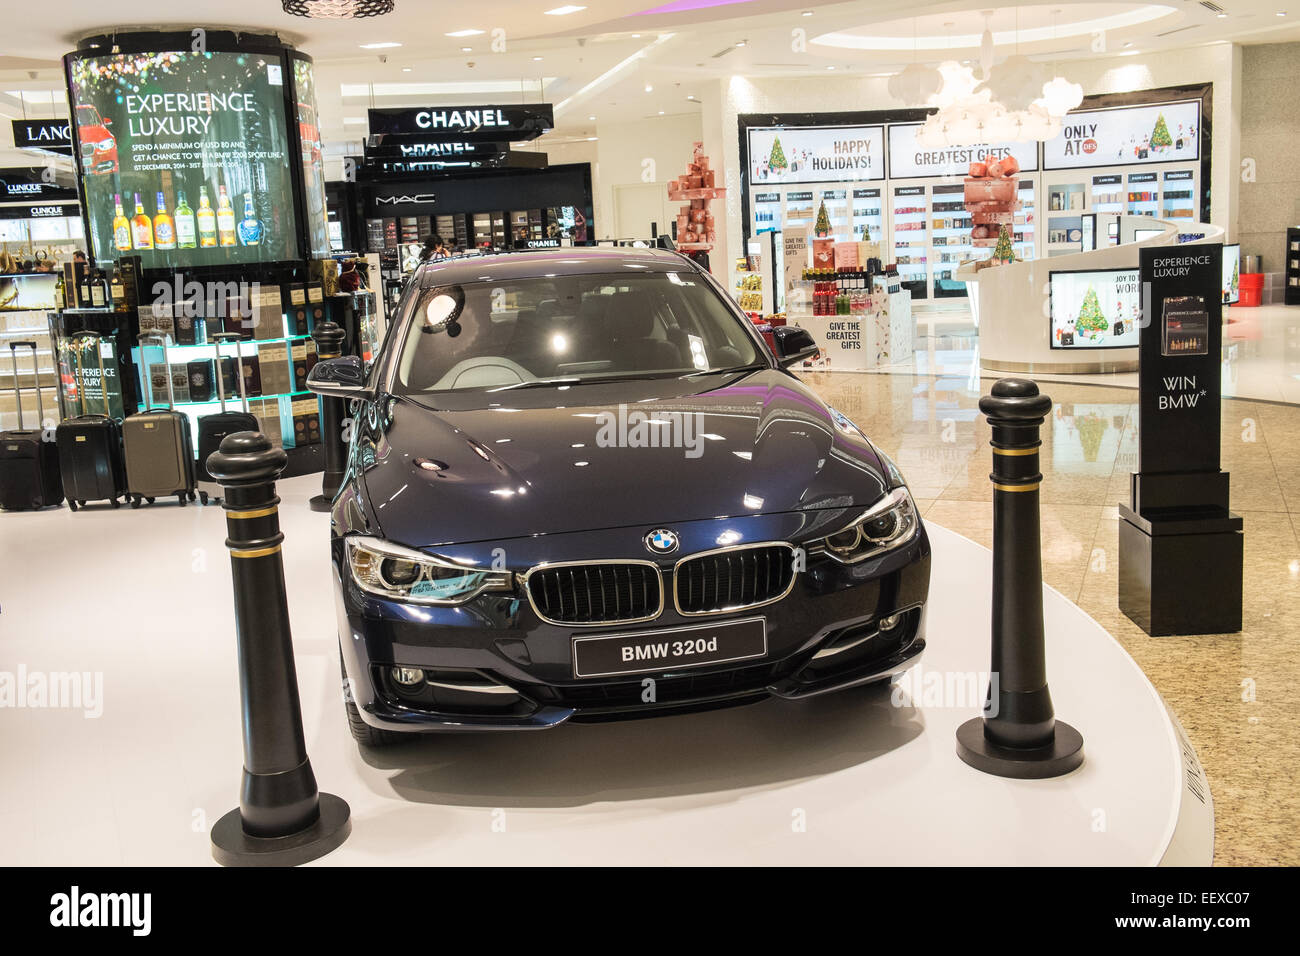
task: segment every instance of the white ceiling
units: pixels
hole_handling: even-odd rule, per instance
[[[436,0],[397,0],[394,15],[351,22],[305,20],[284,14],[277,0],[223,0],[203,25],[275,32],[316,59],[321,128],[329,151],[338,156],[365,134],[364,111],[370,105],[548,101],[557,104],[557,130],[545,140],[579,142],[596,134],[600,123],[698,111],[695,101],[707,80],[731,76],[810,76],[832,68],[849,75],[893,71],[910,62],[974,56],[986,6],[974,0],[856,0],[828,3],[787,0],[588,0],[586,9],[564,17],[545,14],[564,0],[480,0],[468,5]],[[992,27],[1003,40],[1038,29],[1039,40],[1021,42],[1019,52],[1060,60],[1089,56],[1093,22],[1109,18],[1106,47],[1144,52],[1220,41],[1277,42],[1300,39],[1300,0],[1216,0],[1229,16],[1220,19],[1197,0],[1153,0],[1149,3],[1004,3],[995,8]],[[117,28],[192,28],[193,17],[182,17],[175,0],[112,0],[102,8],[86,3],[60,4],[52,17],[9,15],[0,45],[0,116],[47,115],[64,112],[60,58],[83,36]],[[361,43],[400,42],[392,49],[363,50]],[[465,28],[484,33],[457,39],[444,34]],[[1016,51],[1014,41],[998,46],[1000,56]],[[1141,21],[1114,26],[1116,16]]]

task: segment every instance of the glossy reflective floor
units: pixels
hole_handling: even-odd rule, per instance
[[[1256,400],[1300,404],[1300,307],[1271,305],[1254,308],[1225,307],[1227,324],[1224,330],[1223,395]],[[914,355],[908,361],[881,369],[885,372],[967,377],[978,373],[979,337],[969,311],[958,300],[951,303],[918,304],[916,311],[919,334],[923,336]],[[1137,372],[1102,375],[1043,375],[1040,379],[1137,388]]]
[[[1300,408],[1241,400],[1224,401],[1222,462],[1232,479],[1232,508],[1245,518],[1244,631],[1234,635],[1150,638],[1118,610],[1118,502],[1128,499],[1128,474],[1136,465],[1136,391],[1107,385],[1043,383],[1055,406],[1043,433],[1042,550],[1045,581],[1079,605],[1116,636],[1143,669],[1183,723],[1204,765],[1214,796],[1217,836],[1214,861],[1221,865],[1300,864],[1300,793],[1294,785],[1300,760],[1300,712],[1294,693],[1300,682],[1300,537]],[[900,465],[927,517],[988,547],[992,542],[989,430],[976,405],[995,379],[975,377],[955,361],[941,375],[817,373],[805,377],[829,402],[849,416]],[[953,354],[923,339],[925,354]]]

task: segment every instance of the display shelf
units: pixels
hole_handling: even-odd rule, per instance
[[[1300,228],[1288,228],[1286,235],[1284,270],[1283,278],[1284,282],[1284,304],[1289,305],[1300,305]]]

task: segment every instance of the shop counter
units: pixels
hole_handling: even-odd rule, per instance
[[[875,292],[867,296],[867,309],[862,312],[840,315],[815,315],[809,312],[789,312],[786,320],[809,331],[820,349],[818,357],[803,363],[802,368],[823,371],[865,371],[909,360],[914,348],[915,326],[910,293],[904,290],[897,292]]]

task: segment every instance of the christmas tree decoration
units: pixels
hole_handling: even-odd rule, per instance
[[[825,238],[831,236],[831,226],[824,199],[819,206],[814,229],[815,236],[819,238]]]
[[[1075,325],[1076,331],[1081,334],[1096,333],[1087,335],[1091,339],[1096,339],[1100,334],[1109,330],[1110,323],[1103,314],[1095,288],[1090,284],[1084,298]]]
[[[788,168],[788,162],[785,155],[778,135],[774,140],[773,146],[769,156],[768,165],[770,169],[775,172],[785,172]]]
[[[993,253],[993,258],[1003,263],[1009,263],[1015,260],[1015,256],[1012,244],[1011,236],[1006,225],[1001,225],[999,228],[997,243]]]
[[[1150,146],[1154,149],[1163,149],[1172,146],[1172,139],[1163,113],[1161,112],[1158,116],[1156,123],[1150,138]]]
[[[715,217],[710,210],[712,199],[725,197],[725,188],[715,186],[716,175],[703,151],[703,142],[695,142],[687,173],[672,180],[667,187],[669,200],[689,203],[678,210],[676,245],[679,250],[706,252],[712,249],[716,241]]]

